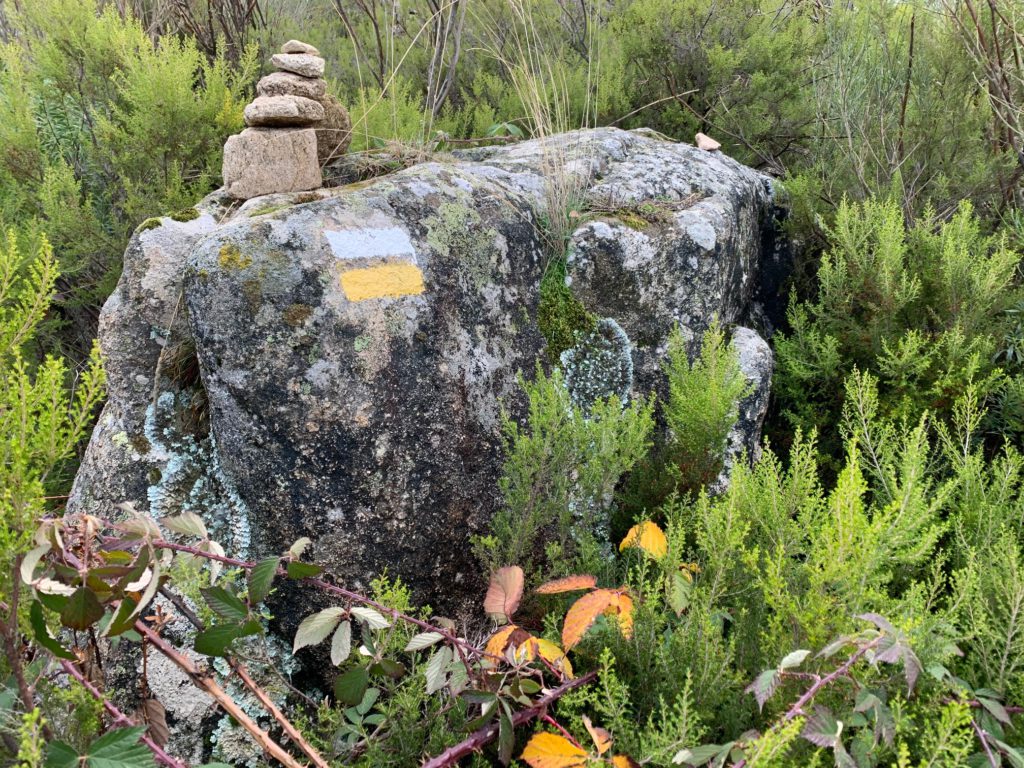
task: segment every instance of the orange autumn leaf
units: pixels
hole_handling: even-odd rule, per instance
[[[633,600],[629,595],[624,593],[618,593],[616,603],[614,607],[618,620],[621,632],[627,639],[632,637],[633,629]]]
[[[537,594],[554,594],[585,589],[591,589],[596,587],[596,578],[591,575],[574,575],[547,582],[536,589]]]
[[[638,768],[638,764],[628,756],[624,755],[615,755],[611,760],[612,765],[616,768]]]
[[[628,531],[619,548],[621,552],[630,547],[639,547],[656,559],[660,559],[666,555],[668,550],[668,544],[666,536],[660,527],[651,521],[644,521],[634,526]]]
[[[576,645],[598,617],[611,606],[619,606],[619,597],[617,592],[607,589],[599,589],[585,595],[578,599],[569,610],[566,615],[563,626],[562,635],[563,647],[567,651]]]
[[[502,656],[506,647],[509,644],[510,636],[518,627],[514,624],[510,624],[500,629],[494,633],[488,641],[485,647],[485,652],[494,656]]]
[[[609,750],[612,744],[612,738],[609,732],[603,728],[593,726],[589,717],[583,714],[582,718],[583,722],[594,743],[599,755],[602,755]]]
[[[517,649],[517,657],[532,661],[539,657],[544,659],[561,672],[568,679],[573,679],[573,669],[564,651],[555,644],[545,639],[530,637],[519,645]]]
[[[491,578],[490,584],[484,602],[484,609],[489,618],[502,624],[508,623],[518,606],[523,593],[524,583],[524,575],[522,569],[518,566],[507,566],[498,570]]]
[[[582,768],[587,764],[588,754],[583,750],[562,736],[549,733],[538,733],[533,736],[525,747],[520,757],[532,768]]]

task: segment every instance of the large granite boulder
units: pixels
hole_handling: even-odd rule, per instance
[[[127,251],[124,277],[103,313],[101,340],[112,390],[75,485],[69,507],[109,514],[109,504],[126,500],[159,516],[184,508],[201,512],[229,550],[251,557],[282,550],[304,534],[316,542],[311,553],[345,583],[360,590],[383,569],[413,585],[416,598],[448,611],[480,596],[481,581],[468,544],[499,504],[501,409],[521,416],[520,373],[530,376],[547,351],[537,325],[539,286],[552,252],[541,223],[559,214],[577,222],[566,258],[566,281],[588,310],[600,319],[600,359],[615,387],[640,396],[663,385],[659,368],[669,332],[677,322],[695,339],[715,319],[730,325],[748,317],[762,256],[775,231],[770,180],[726,157],[637,132],[601,128],[503,147],[472,150],[348,187],[260,197],[230,208],[212,196],[192,223],[161,219],[161,226],[137,233]],[[572,211],[548,211],[551,179],[569,180],[579,194]],[[567,350],[575,369],[586,369],[585,350]],[[759,441],[753,434],[737,439],[749,448]]]

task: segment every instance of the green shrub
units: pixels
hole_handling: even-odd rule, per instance
[[[530,405],[524,427],[506,417],[504,427],[506,460],[500,484],[503,505],[492,520],[490,536],[477,542],[479,558],[492,570],[505,565],[520,565],[532,577],[570,573],[574,563],[581,565],[609,549],[608,517],[616,484],[649,447],[653,423],[651,402],[639,401],[624,407],[615,396],[594,403],[587,415],[573,405],[561,374],[557,369],[549,376],[538,369],[534,381],[524,385]]]
[[[192,39],[165,36],[154,41],[131,15],[121,16],[112,5],[99,10],[93,0],[42,0],[8,11],[15,34],[0,49],[0,203],[0,223],[27,232],[47,230],[62,274],[59,323],[43,329],[49,344],[60,343],[76,358],[87,358],[97,309],[113,288],[119,274],[121,254],[134,227],[147,217],[185,208],[219,185],[222,146],[228,135],[242,128],[242,110],[255,73],[256,49],[249,49],[232,67],[222,58],[206,60]]]
[[[717,478],[723,469],[728,436],[739,417],[739,401],[750,392],[750,386],[740,369],[736,352],[720,327],[716,323],[703,334],[699,353],[691,363],[688,354],[688,342],[680,329],[676,328],[669,337],[667,355],[663,366],[668,382],[668,399],[662,406],[668,434],[658,440],[654,450],[642,459],[620,491],[620,513],[617,518],[616,533],[623,533],[635,520],[651,514],[676,493],[698,493]]]
[[[892,199],[840,205],[834,225],[828,231],[830,245],[818,271],[816,299],[806,301],[792,300],[788,314],[790,329],[774,341],[778,360],[776,388],[788,426],[808,433],[817,425],[837,424],[843,400],[843,379],[855,368],[878,377],[880,414],[915,422],[927,408],[945,419],[954,401],[974,383],[984,397],[994,392],[1001,375],[993,360],[1006,324],[1005,310],[1014,305],[1019,295],[1014,279],[1020,258],[1002,238],[986,236],[967,202],[949,222],[932,231],[922,222],[906,230],[899,204]],[[829,456],[838,457],[839,445],[828,436],[821,446]]]

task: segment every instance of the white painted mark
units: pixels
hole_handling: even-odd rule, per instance
[[[416,265],[416,253],[408,234],[404,229],[397,227],[381,227],[379,228],[357,228],[342,230],[329,230],[325,229],[323,233],[335,257],[344,260],[390,257],[400,257]]]

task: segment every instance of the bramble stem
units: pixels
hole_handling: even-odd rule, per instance
[[[813,683],[791,707],[782,718],[781,722],[786,723],[803,713],[803,709],[821,689],[828,686],[836,679],[847,674],[849,670],[862,656],[879,643],[881,638],[876,638],[858,649],[841,665],[832,672]]]
[[[93,698],[101,702],[104,708],[113,719],[114,724],[130,727],[138,724],[136,723],[107,699],[84,675],[76,665],[67,660],[61,659],[59,663],[66,673],[82,685]],[[158,762],[170,768],[187,768],[186,764],[171,756],[152,740],[148,734],[144,733],[141,739],[151,751]]]
[[[309,744],[291,722],[269,697],[261,686],[253,680],[245,666],[231,655],[225,658],[229,665],[245,686],[281,727],[288,736],[309,758],[317,768],[329,768],[328,764],[313,746]],[[205,626],[201,619],[176,595],[163,585],[158,591],[185,615],[186,619],[199,631],[205,630]]]
[[[498,724],[494,722],[474,732],[471,736],[424,763],[421,768],[449,768],[468,755],[479,750],[497,736],[499,728]],[[548,707],[571,690],[589,683],[597,677],[596,670],[581,677],[568,681],[550,692],[536,703],[528,708],[515,712],[512,717],[513,727],[518,727],[534,718],[545,714]]]

